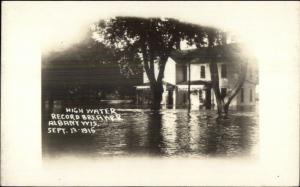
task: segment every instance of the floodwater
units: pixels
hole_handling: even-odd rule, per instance
[[[228,119],[217,120],[216,110],[191,110],[190,112],[186,109],[162,109],[159,111],[152,111],[148,109],[128,109],[121,107],[113,106],[121,116],[123,120],[103,123],[100,127],[96,127],[96,133],[88,135],[69,134],[67,135],[57,134],[48,134],[47,130],[49,111],[44,112],[43,129],[43,153],[45,157],[76,156],[96,157],[117,156],[140,156],[163,157],[181,156],[188,157],[194,156],[215,157],[233,157],[254,156],[258,155],[258,134],[259,130],[258,119],[258,113],[255,109],[243,111],[231,111]],[[54,106],[53,113],[63,111],[62,106]],[[106,108],[101,106],[97,108]]]

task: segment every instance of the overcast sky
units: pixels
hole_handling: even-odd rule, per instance
[[[298,20],[299,14],[299,6],[298,2],[198,2],[78,2],[74,3],[64,2],[51,2],[43,3],[39,2],[29,3],[18,3],[17,7],[10,6],[6,11],[7,15],[11,15],[17,17],[21,16],[20,23],[16,23],[16,26],[23,30],[26,34],[39,42],[44,50],[59,50],[79,41],[84,35],[89,25],[98,20],[120,15],[125,16],[158,17],[167,17],[176,18],[180,20],[207,26],[212,26],[234,32],[239,36],[256,51],[260,58],[268,58],[269,51],[276,51],[279,58],[291,58],[291,55],[281,50],[281,46],[285,46],[285,50],[290,52],[295,50],[296,41],[299,41],[299,25],[295,24]]]

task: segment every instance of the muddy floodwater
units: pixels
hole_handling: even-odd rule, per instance
[[[188,111],[187,109],[162,109],[158,111],[153,111],[149,109],[138,109],[135,107],[123,107],[113,106],[121,116],[122,120],[105,122],[100,126],[95,128],[95,133],[87,135],[77,134],[61,135],[63,134],[47,134],[47,127],[50,113],[64,112],[63,107],[58,104],[54,104],[52,111],[45,109],[43,116],[43,156],[52,158],[71,155],[76,156],[101,157],[112,156],[151,156],[155,157],[190,156],[229,157],[254,156],[258,154],[257,150],[259,139],[258,111],[256,109],[240,110],[231,111],[228,119],[224,120],[217,120],[216,110],[205,110],[201,109]],[[102,106],[97,107],[102,108]]]

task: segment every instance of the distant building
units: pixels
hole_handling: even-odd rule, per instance
[[[209,53],[207,48],[173,51],[166,64],[163,82],[164,91],[161,105],[184,106],[188,104],[189,63],[191,68],[190,85],[191,105],[196,106],[210,108],[216,106],[216,102],[213,90],[211,87],[211,79],[209,65],[210,58],[213,54],[214,62],[218,63],[219,76],[220,80],[219,80],[221,95],[233,89],[238,79],[241,69],[241,63],[236,59],[244,57],[238,44],[227,44],[227,45],[215,47],[212,53]],[[232,101],[230,107],[246,106],[252,106],[256,104],[256,87],[258,83],[258,70],[257,65],[254,60],[253,62],[248,62],[248,68],[246,78],[242,88]],[[143,84],[136,86],[137,94],[137,104],[150,104],[151,100],[150,84],[145,72],[143,78]],[[158,67],[155,63],[155,74],[157,77],[158,71]]]

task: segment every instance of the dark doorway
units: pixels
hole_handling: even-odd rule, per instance
[[[206,89],[205,92],[206,92],[205,105],[206,109],[211,109],[211,89]]]
[[[202,90],[199,90],[199,99],[201,106],[203,104],[204,100],[202,96]]]
[[[168,92],[168,97],[167,104],[169,105],[173,105],[173,92],[174,91],[170,90]]]

